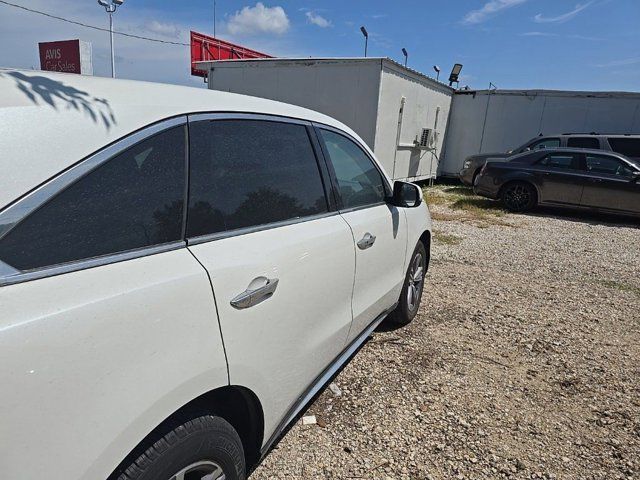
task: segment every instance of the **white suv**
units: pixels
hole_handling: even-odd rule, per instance
[[[350,129],[331,118],[309,110],[262,99],[200,89],[59,74],[0,70],[0,380],[0,471],[5,479],[96,479],[144,480],[243,479],[306,405],[386,317],[407,324],[417,313],[429,259],[431,222],[419,189],[413,184],[389,181],[367,146]]]

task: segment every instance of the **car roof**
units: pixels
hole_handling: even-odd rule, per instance
[[[323,114],[297,106],[260,98],[199,88],[69,74],[9,69],[0,69],[0,127],[2,146],[0,158],[0,209],[49,179],[53,176],[107,145],[137,130],[166,118],[192,113],[217,112],[246,112],[291,117],[326,124],[344,131],[356,138],[371,152],[357,134],[340,122]]]

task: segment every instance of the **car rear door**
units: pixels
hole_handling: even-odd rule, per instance
[[[587,177],[581,202],[583,206],[598,208],[617,210],[636,213],[640,213],[640,185],[632,175],[635,170],[631,166],[619,159],[612,156],[587,153],[586,158]]]
[[[355,256],[351,231],[329,200],[308,123],[275,117],[238,115],[198,115],[190,117],[190,179],[187,239],[190,250],[207,270],[213,287],[229,368],[230,383],[248,387],[259,396],[265,415],[265,438],[273,433],[314,380],[343,350],[351,323],[351,301],[354,277]]]
[[[539,187],[540,202],[579,205],[585,179],[584,171],[580,169],[581,154],[569,152],[554,152],[546,155],[533,165],[532,172],[535,176]]]
[[[357,142],[342,132],[320,126],[316,130],[322,146],[332,179],[341,215],[348,223],[352,232],[356,255],[356,270],[352,306],[354,323],[348,339],[353,340],[376,318],[393,307],[399,298],[405,271],[404,264],[407,246],[407,228],[405,212],[384,202],[389,192],[389,185],[374,161]]]
[[[0,461],[3,479],[37,479],[51,477],[70,479],[105,479],[125,456],[164,418],[204,392],[228,384],[227,367],[211,289],[206,273],[187,249],[182,236],[186,195],[186,117],[162,122],[130,135],[81,162],[0,213],[0,338],[2,394],[0,398]]]

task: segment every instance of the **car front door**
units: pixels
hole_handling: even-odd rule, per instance
[[[407,246],[407,228],[405,212],[384,202],[389,188],[384,177],[372,159],[356,142],[340,132],[324,128],[316,128],[332,176],[341,216],[346,220],[352,231],[356,257],[356,271],[352,304],[353,324],[349,339],[354,339],[374,320],[392,307],[399,298],[405,271],[404,263]]]
[[[289,415],[315,378],[343,351],[351,323],[351,301],[354,277],[355,256],[350,228],[330,203],[320,169],[326,169],[316,156],[310,124],[273,117],[198,115],[190,118],[190,178],[187,238],[189,249],[208,271],[214,293],[229,367],[230,383],[248,387],[259,396],[265,415],[265,439],[275,432],[281,420]]]
[[[640,213],[640,184],[633,175],[635,169],[620,159],[608,155],[586,154],[586,161],[587,177],[581,202],[583,206],[598,208],[617,210],[635,213]]]
[[[585,180],[584,171],[580,169],[580,163],[581,157],[579,153],[563,152],[561,153],[550,153],[541,158],[533,167],[532,170],[536,178],[539,187],[540,197],[538,201],[558,204],[579,205]]]

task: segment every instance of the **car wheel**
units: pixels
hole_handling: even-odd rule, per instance
[[[237,433],[230,424],[220,417],[206,415],[187,421],[160,437],[149,440],[144,451],[127,466],[111,477],[120,480],[245,480],[245,462],[242,444]]]
[[[503,187],[501,194],[501,200],[503,204],[509,211],[516,212],[521,212],[529,210],[536,206],[537,202],[537,193],[535,187],[529,183],[525,182],[512,182]]]
[[[406,325],[412,321],[416,315],[421,301],[424,284],[424,279],[426,272],[426,261],[427,257],[425,247],[421,241],[419,241],[414,251],[406,274],[404,283],[398,305],[394,311],[388,317],[391,322],[402,325]]]

